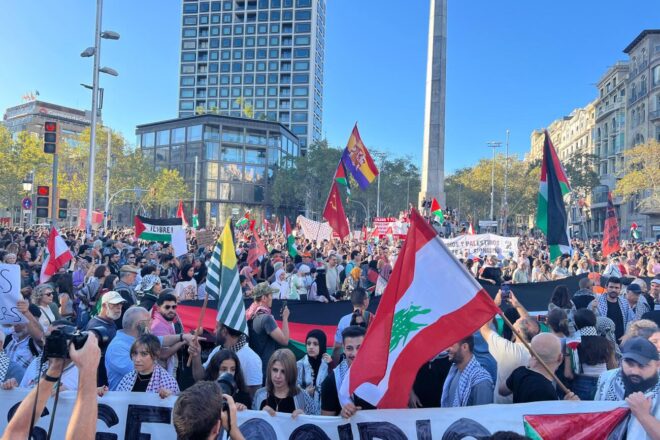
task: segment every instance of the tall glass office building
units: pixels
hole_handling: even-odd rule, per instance
[[[323,77],[325,28],[325,0],[233,0],[215,1],[183,0],[179,104],[179,117],[190,116],[201,112],[282,122],[300,139],[302,153],[309,144],[321,138],[322,128]]]

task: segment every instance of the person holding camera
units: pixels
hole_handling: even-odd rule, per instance
[[[222,389],[218,383],[209,381],[203,381],[195,384],[181,393],[174,406],[172,413],[172,417],[178,440],[213,440],[220,438],[223,430],[227,431],[229,438],[233,440],[245,440],[238,426],[237,413],[237,406],[232,397],[226,394],[222,394]]]
[[[241,367],[240,359],[236,353],[227,349],[221,349],[212,357],[205,371],[205,380],[212,381],[217,381],[223,388],[224,392],[232,396],[235,400],[238,412],[252,407],[252,399],[245,382],[244,376]]]
[[[162,367],[157,362],[161,348],[160,342],[156,336],[149,334],[144,334],[137,338],[133,343],[130,350],[130,354],[134,366],[134,370],[123,377],[116,389],[118,391],[147,392],[157,393],[163,399],[168,397],[173,394],[178,394],[180,390],[177,381]]]
[[[64,367],[66,355],[79,371],[78,380],[78,392],[66,434],[66,440],[90,440],[95,438],[98,410],[96,380],[96,372],[101,354],[95,333],[90,333],[81,349],[76,349],[73,344],[67,344],[68,352],[60,357],[51,357],[48,361],[49,365],[45,373],[36,386],[21,403],[6,427],[2,439],[5,440],[21,438],[28,438],[31,427],[32,414],[42,414],[48,400],[56,384],[60,380]]]

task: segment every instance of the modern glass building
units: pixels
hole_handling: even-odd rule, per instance
[[[179,102],[179,117],[208,112],[231,116],[278,121],[287,126],[299,138],[303,153],[309,143],[321,139],[322,131],[323,76],[325,29],[325,0],[233,0],[215,1],[183,0]]]
[[[281,123],[243,118],[207,114],[139,125],[136,130],[137,142],[147,160],[157,169],[177,169],[186,182],[191,194],[197,193],[200,227],[221,226],[229,216],[243,215],[249,209],[258,219],[271,218],[274,213],[271,201],[270,187],[277,169],[290,165],[291,158],[300,155],[300,143],[297,137]],[[184,201],[184,210],[188,219],[192,217],[193,198]],[[198,157],[198,172],[195,176],[195,157]]]

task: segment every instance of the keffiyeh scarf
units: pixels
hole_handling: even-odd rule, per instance
[[[623,328],[626,329],[628,325],[629,321],[630,307],[627,300],[626,300],[620,296],[617,301],[621,310],[623,319]],[[607,310],[608,306],[606,296],[607,298],[607,293],[600,295],[597,301],[597,305],[599,314],[603,317],[607,317]]]
[[[0,350],[0,382],[4,381],[8,370],[10,361],[8,356],[7,356],[3,348],[3,350]]]
[[[164,388],[170,390],[175,394],[179,394],[179,386],[175,379],[163,368],[159,365],[155,364],[152,376],[147,387],[146,392],[158,393],[160,389]],[[137,371],[133,370],[133,371],[125,375],[122,379],[117,388],[117,391],[132,391],[133,388],[137,379]]]
[[[456,394],[450,403],[448,394],[451,383],[458,371],[458,369],[454,363],[451,368],[445,381],[443,388],[441,407],[460,407],[468,405],[472,388],[478,384],[485,381],[492,382],[490,374],[482,367],[474,356],[473,357],[462,372],[460,377]]]
[[[611,370],[607,373],[603,373],[598,384],[597,396],[601,397],[597,400],[612,401],[617,401],[624,400],[625,396],[625,386],[623,382],[621,367],[615,370]],[[655,399],[660,391],[660,382],[658,382],[653,389],[647,391],[644,394],[648,396],[650,395]]]
[[[349,367],[345,359],[334,369],[336,387],[338,395],[340,395],[341,386],[345,378],[348,371],[349,371]]]

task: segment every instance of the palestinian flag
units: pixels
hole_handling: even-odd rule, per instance
[[[347,195],[347,199],[350,198],[351,192],[350,182],[347,176],[346,169],[344,163],[340,160],[335,174],[334,179],[337,183],[346,188]]]
[[[563,196],[571,191],[567,176],[559,160],[548,133],[546,129],[539,189],[538,204],[536,219],[536,226],[545,234],[550,251],[550,259],[553,260],[563,254],[571,254],[571,249],[567,225],[568,219],[564,203]]]
[[[638,226],[637,223],[633,222],[631,225],[630,230],[630,238],[633,240],[640,240],[641,236],[641,235],[638,230]]]
[[[199,226],[198,208],[194,208],[193,212],[192,221],[192,227],[196,230]]]
[[[298,255],[297,250],[295,246],[295,240],[288,217],[285,217],[283,234],[286,238],[287,246],[288,253],[290,258],[293,258]]]
[[[431,213],[436,216],[438,220],[440,223],[444,222],[444,215],[440,205],[435,196],[432,200],[431,207]]]
[[[134,216],[135,238],[148,241],[167,242],[172,242],[172,237],[179,231],[183,231],[182,218],[164,219],[153,219],[140,216]]]
[[[73,257],[66,243],[55,227],[51,227],[45,251],[45,257],[42,264],[40,276],[40,283],[48,282],[52,275],[56,274],[60,268],[64,267]]]
[[[533,440],[562,440],[566,439],[577,440],[612,440],[625,438],[627,417],[630,412],[628,408],[618,408],[611,411],[587,413],[574,413],[539,415],[524,415],[524,426],[526,436]]]
[[[249,225],[250,219],[250,212],[248,211],[247,210],[243,217],[236,222],[235,227],[238,228],[240,228]]]
[[[218,298],[217,309],[217,321],[231,328],[247,335],[248,330],[242,291],[239,280],[237,261],[231,225],[231,219],[228,219],[213,252],[208,271],[206,286],[207,295],[214,298]]]
[[[382,297],[374,319],[368,329],[358,357],[353,363],[340,393],[340,402],[346,397],[355,394],[380,409],[407,408],[410,392],[419,368],[445,348],[473,333],[500,311],[486,291],[447,248],[431,226],[416,211],[412,211],[410,227],[407,236]],[[452,286],[451,292],[439,292],[437,286]]]

